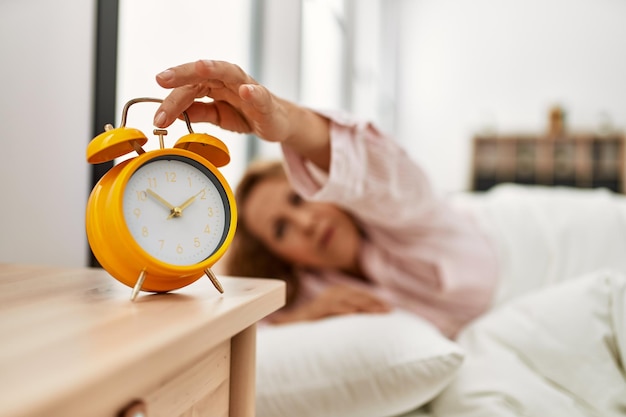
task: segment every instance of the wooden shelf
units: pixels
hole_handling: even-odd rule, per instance
[[[475,191],[485,191],[496,185],[504,182],[558,186],[569,186],[581,188],[596,188],[603,187],[621,193],[625,191],[624,163],[625,137],[621,134],[599,135],[587,133],[573,133],[560,136],[511,135],[507,136],[475,137],[473,145],[473,163],[471,179],[471,189]]]

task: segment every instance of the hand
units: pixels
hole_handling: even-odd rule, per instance
[[[329,316],[357,313],[379,313],[389,311],[389,307],[385,302],[366,290],[343,285],[331,287],[327,289],[314,299],[309,306],[309,312],[313,318],[321,318]]]
[[[148,188],[147,190],[146,188],[146,193],[151,196],[155,199],[160,203],[170,210],[172,214],[174,210],[174,206],[170,204],[170,203],[160,196],[155,192],[152,189]]]
[[[291,322],[321,319],[326,317],[358,313],[382,313],[389,312],[391,309],[387,303],[364,289],[356,288],[344,285],[331,286],[308,303],[292,310],[280,311],[270,316],[270,320],[276,324]]]
[[[167,219],[169,220],[173,217],[178,217],[182,215],[183,210],[193,203],[198,195],[199,195],[204,192],[205,188],[201,190],[193,196],[188,199],[179,206],[178,207],[174,207],[171,212]]]
[[[242,133],[252,133],[269,141],[282,141],[289,135],[288,103],[276,97],[247,74],[238,66],[227,62],[219,61],[200,60],[170,68],[156,76],[157,83],[162,87],[173,89],[157,110],[154,122],[155,126],[163,128],[168,126],[186,110],[191,122],[209,122],[227,130]],[[194,100],[205,97],[213,98],[213,102],[199,102]]]
[[[329,122],[326,118],[308,109],[276,96],[246,73],[237,65],[222,61],[201,60],[173,67],[158,74],[155,79],[159,85],[172,90],[155,112],[154,125],[161,128],[167,127],[185,111],[191,122],[208,122],[227,130],[242,133],[251,133],[267,141],[280,142],[290,146],[293,150],[323,169],[328,170],[330,163],[330,145]],[[195,101],[204,97],[212,98],[211,102]]]

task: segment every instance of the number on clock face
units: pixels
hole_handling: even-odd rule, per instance
[[[222,244],[228,232],[227,228],[230,222],[230,208],[226,194],[220,182],[210,170],[192,159],[181,156],[173,155],[156,158],[138,168],[128,180],[123,199],[123,212],[127,227],[139,246],[149,254],[160,261],[174,265],[192,265],[200,262],[212,255]]]

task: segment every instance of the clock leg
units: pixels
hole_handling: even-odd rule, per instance
[[[220,293],[223,293],[224,291],[215,274],[208,268],[204,271],[215,287]]]
[[[138,294],[144,282],[146,277],[146,273],[145,269],[143,270],[142,270],[134,287],[131,296],[131,301],[134,301]]]

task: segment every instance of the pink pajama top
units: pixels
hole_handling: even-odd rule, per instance
[[[331,121],[331,166],[327,175],[287,147],[283,146],[288,174],[293,186],[305,199],[334,203],[351,213],[362,228],[365,236],[361,247],[360,262],[367,281],[360,280],[338,271],[303,272],[300,277],[301,287],[300,302],[311,298],[331,285],[341,284],[365,287],[395,307],[413,312],[431,322],[449,337],[454,337],[463,326],[487,310],[490,306],[497,282],[497,257],[495,249],[469,212],[461,211],[434,193],[425,174],[398,144],[382,134],[369,123],[336,113],[324,113]]]

